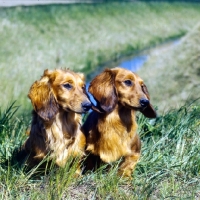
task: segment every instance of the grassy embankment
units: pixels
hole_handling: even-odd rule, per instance
[[[50,174],[34,177],[34,169],[27,174],[22,168],[2,164],[11,157],[12,152],[24,139],[24,133],[27,125],[22,118],[13,117],[16,107],[12,107],[5,112],[1,108],[0,123],[0,195],[0,199],[117,199],[198,199],[200,195],[200,166],[199,149],[200,145],[199,128],[200,108],[197,102],[166,113],[155,120],[149,120],[140,115],[138,119],[139,131],[142,141],[142,157],[133,175],[134,179],[130,182],[118,177],[116,173],[116,164],[113,164],[112,170],[106,174],[103,169],[98,172],[88,174],[76,179],[73,178],[74,169],[67,166],[63,169],[52,170]],[[57,6],[30,8],[16,8],[1,12],[1,16],[10,16],[4,20],[4,28],[1,29],[1,33],[7,31],[11,41],[0,41],[5,46],[5,52],[1,48],[2,61],[6,60],[15,65],[7,65],[3,61],[1,66],[8,66],[1,71],[8,76],[6,82],[17,88],[25,85],[29,88],[32,81],[39,77],[46,66],[45,61],[50,69],[65,64],[76,70],[94,66],[99,62],[109,60],[118,53],[127,53],[125,44],[132,45],[131,50],[138,49],[168,38],[186,33],[199,19],[199,6],[184,4],[150,4],[136,4],[137,10],[132,13],[135,6],[127,5],[127,19],[120,4],[94,6],[83,6],[82,11],[86,16],[90,16],[93,24],[89,21],[82,26],[82,13],[77,16],[75,11],[79,10],[80,6],[59,7],[60,13],[64,9],[71,10],[71,17],[66,21],[62,21],[68,17],[64,13],[56,16],[57,21],[52,13],[56,12]],[[56,22],[62,22],[69,23],[65,31],[71,34],[71,41],[76,42],[71,47],[69,40],[62,31],[61,37],[54,37],[63,26]],[[194,39],[187,51],[193,47],[199,38],[193,33],[192,37],[187,36],[185,41]],[[81,56],[74,60],[67,53],[70,46],[71,50]],[[20,23],[24,38],[20,38],[13,30],[20,30],[19,25]],[[78,37],[77,43],[72,33],[76,34],[82,30],[85,34]],[[41,19],[39,24],[36,13],[38,9],[45,18]],[[30,12],[28,20],[24,10],[33,11],[35,18],[31,18]],[[16,55],[11,44],[19,48],[17,58],[10,55]],[[84,57],[79,50],[86,48],[86,43],[88,48]],[[107,48],[97,49],[108,41]],[[79,26],[70,25],[70,19]],[[136,24],[141,23],[136,30],[132,20]],[[135,29],[135,36],[131,39],[131,34]],[[60,49],[61,54],[55,54],[57,49]],[[3,92],[8,90],[5,83]],[[197,55],[198,51],[193,51],[192,55]],[[24,95],[24,87],[19,94]],[[139,18],[129,20],[130,16]],[[103,55],[100,60],[97,59],[98,55]],[[87,55],[90,49],[93,55]],[[179,61],[176,55],[174,63]],[[12,73],[6,74],[8,68]],[[45,12],[48,7],[51,13]],[[111,6],[109,11],[103,10]],[[8,81],[10,77],[15,81]],[[121,25],[121,30],[116,28]],[[105,26],[110,31],[106,32]],[[88,14],[88,8],[92,13]],[[97,22],[101,17],[101,23]],[[113,23],[121,21],[117,25]],[[93,47],[99,42],[99,46]],[[27,47],[21,49],[21,45]],[[24,102],[23,98],[18,102]],[[45,31],[40,32],[43,27]],[[185,56],[191,55],[187,52]],[[24,59],[28,62],[22,63]],[[84,32],[82,27],[86,27]],[[12,33],[7,30],[12,29]],[[97,37],[102,38],[97,41]],[[101,36],[104,32],[105,37]],[[96,30],[99,25],[100,29]],[[168,86],[170,82],[168,78]],[[54,21],[54,26],[51,21]]]
[[[40,77],[44,69],[48,68],[65,67],[88,73],[96,68],[96,66],[109,60],[116,60],[123,55],[129,54],[167,39],[183,35],[191,29],[200,19],[200,4],[154,3],[147,4],[146,3],[113,3],[89,5],[55,5],[30,7],[0,8],[0,33],[1,37],[0,44],[0,69],[1,73],[0,96],[0,104],[4,109],[8,101],[17,100],[17,104],[22,106],[20,110],[30,107],[30,102],[28,101],[27,94],[31,84]]]
[[[148,87],[151,92],[152,100],[158,107],[160,112],[164,112],[170,108],[177,108],[185,104],[185,102],[191,102],[195,100],[200,97],[200,38],[200,24],[197,24],[191,31],[176,44],[166,48],[162,51],[152,52],[149,57],[148,62],[137,73],[142,74]]]

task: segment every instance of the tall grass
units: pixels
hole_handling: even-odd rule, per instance
[[[5,160],[11,160],[14,149],[20,145],[19,141],[24,141],[24,132],[26,125],[20,120],[12,115],[16,110],[14,103],[4,111],[7,117],[1,116],[1,127],[5,127],[0,131],[1,139],[0,154],[0,199],[124,199],[194,199],[198,199],[200,195],[200,159],[199,155],[200,147],[200,107],[198,102],[186,105],[175,110],[171,110],[154,120],[150,120],[139,114],[138,119],[139,126],[138,131],[142,140],[142,156],[133,174],[133,181],[127,180],[117,176],[117,170],[118,162],[111,164],[111,171],[106,171],[104,165],[96,172],[89,172],[81,177],[74,178],[75,166],[68,163],[65,168],[58,168],[54,167],[46,174],[36,174],[37,168],[33,169],[27,173],[23,166],[17,167],[9,162],[5,166]],[[8,131],[12,126],[12,132]]]
[[[0,86],[0,104],[2,108],[6,108],[7,100],[17,100],[18,105],[23,105],[23,109],[31,106],[26,95],[32,83],[42,75],[44,69],[48,68],[65,67],[70,68],[76,71],[82,71],[87,74],[94,70],[99,65],[109,60],[116,60],[123,55],[129,54],[149,46],[153,45],[170,38],[181,36],[188,32],[200,19],[200,4],[153,2],[155,3],[127,2],[113,2],[104,4],[70,5],[53,5],[5,8],[0,8],[0,72],[1,83]]]
[[[199,194],[200,184],[199,186],[200,170],[200,161],[199,152],[200,148],[199,131],[200,107],[193,104],[187,105],[175,110],[171,110],[158,118],[155,122],[145,122],[146,120],[140,123],[140,132],[144,139],[143,144],[143,155],[140,163],[138,167],[140,181],[144,179],[144,188],[140,191],[148,197],[154,195],[159,199],[173,198],[182,199],[195,199]]]

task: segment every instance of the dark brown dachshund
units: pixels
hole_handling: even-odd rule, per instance
[[[119,170],[119,175],[130,177],[140,157],[141,143],[138,135],[137,134],[136,111],[141,111],[147,118],[156,118],[156,113],[149,102],[150,98],[146,87],[142,79],[131,71],[120,68],[114,68],[112,69],[107,69],[92,80],[89,87],[89,91],[93,96],[97,103],[97,109],[101,112],[92,111],[82,127],[82,129],[86,137],[86,151],[88,155],[86,162],[86,169],[93,170],[96,164],[98,167],[97,160],[106,163],[110,163],[123,157]]]
[[[32,122],[30,130],[30,134],[21,151],[25,151],[27,155],[29,155],[27,162],[30,167],[37,164],[48,154],[50,159],[53,159],[57,165],[61,167],[65,165],[69,157],[80,156],[81,158],[84,154],[86,141],[84,135],[80,129],[82,117],[81,114],[86,112],[91,108],[91,103],[88,98],[85,89],[84,77],[83,74],[67,70],[56,69],[52,71],[48,70],[45,70],[43,75],[39,81],[34,82],[30,89],[28,96],[31,100],[34,109],[33,114]],[[77,173],[80,173],[80,169],[77,169]]]

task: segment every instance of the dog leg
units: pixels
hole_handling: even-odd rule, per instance
[[[135,167],[138,162],[140,157],[141,143],[139,136],[136,134],[134,139],[132,143],[131,149],[131,153],[128,155],[124,156],[124,158],[120,165],[118,172],[120,176],[131,178],[132,172],[134,171]]]
[[[133,155],[124,157],[124,160],[122,162],[118,171],[119,175],[125,177],[131,178],[132,172],[133,172],[136,165],[140,157],[140,153],[134,153]]]

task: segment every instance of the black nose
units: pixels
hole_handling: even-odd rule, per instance
[[[140,99],[140,103],[141,107],[147,107],[149,104],[149,100],[147,99]]]
[[[92,104],[89,102],[83,102],[82,105],[82,107],[85,112],[89,111],[90,107],[91,109]]]

